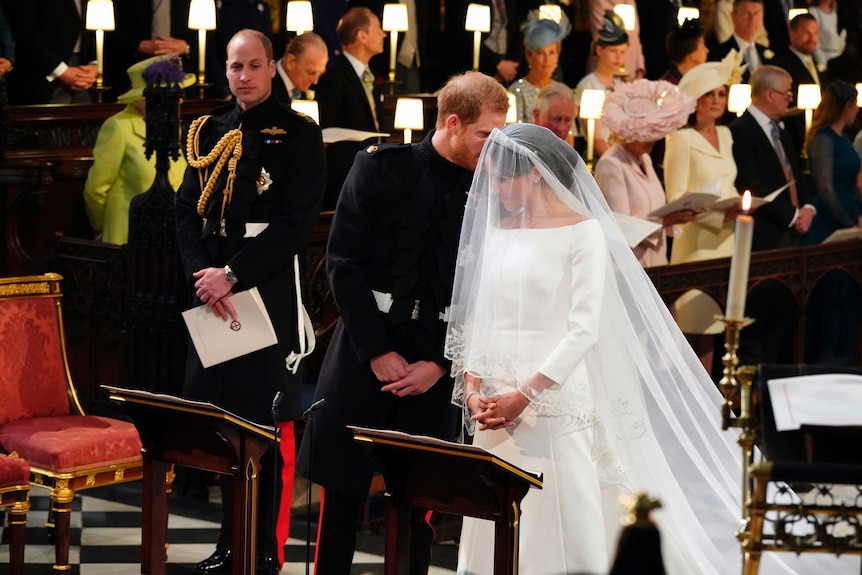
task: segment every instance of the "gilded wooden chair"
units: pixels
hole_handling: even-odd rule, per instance
[[[27,514],[29,510],[30,472],[29,465],[22,459],[5,455],[0,455],[0,507],[6,510],[8,518],[7,523],[9,534],[10,575],[24,575],[24,550],[25,546]]]
[[[763,552],[817,553],[862,555],[862,430],[851,428],[804,427],[800,430],[777,431],[767,381],[778,378],[827,373],[862,373],[858,368],[834,368],[810,365],[762,365],[739,368],[737,385],[724,388],[726,402],[722,410],[724,428],[734,427],[742,430],[738,440],[742,450],[743,476],[742,526],[736,536],[742,545],[742,575],[758,575]]]
[[[47,275],[0,279],[0,398],[0,448],[7,453],[15,452],[30,465],[30,484],[50,490],[51,505],[48,526],[53,531],[56,558],[53,568],[56,573],[69,571],[70,518],[72,501],[79,490],[139,479],[142,475],[141,441],[135,427],[130,423],[106,417],[84,415],[70,376],[66,355],[61,306],[61,275]]]

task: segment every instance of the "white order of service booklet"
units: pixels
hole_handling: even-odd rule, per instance
[[[222,320],[205,305],[198,306],[182,313],[185,322],[191,338],[202,364],[206,368],[270,346],[278,342],[270,317],[256,287],[233,295],[230,300],[236,310],[237,320]]]

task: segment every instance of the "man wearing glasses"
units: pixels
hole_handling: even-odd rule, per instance
[[[733,155],[737,165],[736,187],[739,193],[749,189],[754,196],[763,197],[782,187],[787,186],[773,201],[758,208],[753,215],[755,221],[752,245],[752,250],[766,250],[799,245],[801,237],[810,226],[816,210],[808,203],[811,196],[809,188],[800,178],[797,152],[788,133],[779,123],[792,97],[792,79],[788,72],[779,67],[763,65],[751,75],[752,101],[746,112],[729,125],[733,138]],[[793,347],[787,343],[793,336],[794,310],[792,296],[770,279],[760,283],[749,293],[745,314],[757,320],[741,334],[739,353],[741,364],[762,363],[787,363],[793,359],[781,356]]]

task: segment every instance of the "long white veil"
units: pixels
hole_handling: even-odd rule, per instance
[[[453,402],[464,407],[464,370],[484,378],[509,379],[533,401],[533,407],[548,418],[575,411],[581,426],[595,425],[600,447],[592,456],[604,484],[645,491],[661,500],[663,508],[654,514],[662,534],[667,569],[673,575],[739,573],[741,566],[739,544],[735,537],[741,518],[741,459],[734,432],[720,430],[720,394],[687,342],[629,247],[593,177],[574,150],[544,128],[528,124],[514,124],[491,133],[478,164],[465,210],[446,343],[446,356],[452,360],[452,373],[456,380]],[[533,342],[534,334],[526,331],[503,354],[492,348],[499,336],[490,332],[497,312],[516,317],[537,305],[527,298],[544,297],[521,284],[519,274],[508,271],[506,279],[524,294],[522,303],[507,301],[505,311],[494,305],[489,278],[499,266],[499,250],[491,245],[499,231],[528,226],[529,215],[509,201],[526,175],[537,172],[557,201],[599,225],[604,239],[583,247],[587,250],[607,250],[604,285],[592,330],[573,329],[569,337],[585,339],[582,348],[575,346],[572,361],[586,368],[588,386],[565,390],[568,384],[530,390],[523,365],[534,371],[545,359],[535,354],[554,354],[553,346]],[[798,558],[765,553],[760,573],[858,572],[858,566],[825,557]],[[506,270],[511,270],[518,250],[506,250]],[[573,289],[577,290],[578,278],[572,278]]]

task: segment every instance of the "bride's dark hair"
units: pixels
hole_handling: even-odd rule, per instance
[[[574,149],[548,129],[534,124],[522,123],[514,123],[505,127],[502,131],[510,140],[534,153],[557,178],[561,184],[568,188],[574,184],[575,168],[582,160]]]

